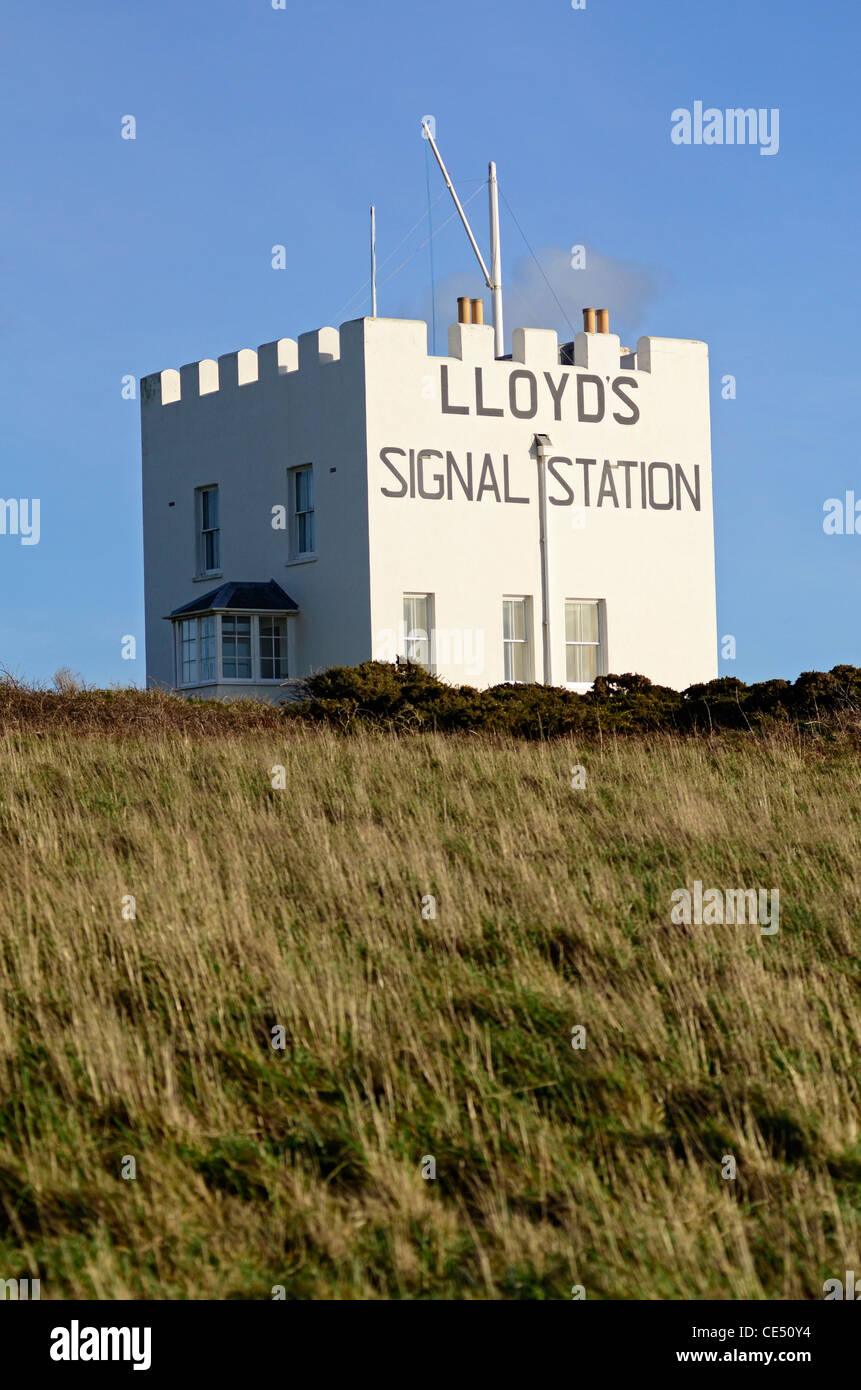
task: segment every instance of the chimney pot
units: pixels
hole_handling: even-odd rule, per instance
[[[468,324],[472,322],[471,311],[471,302],[470,298],[466,296],[458,297],[458,322],[462,324]]]
[[[482,298],[471,299],[472,324],[484,324],[484,302]]]
[[[588,333],[592,333],[596,331],[596,311],[594,307],[583,308],[583,315],[584,331]]]
[[[609,334],[609,311],[605,308],[597,310],[597,332],[604,334]]]

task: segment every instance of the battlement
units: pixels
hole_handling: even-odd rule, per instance
[[[360,363],[365,349],[385,346],[401,355],[428,359],[426,322],[420,320],[364,318],[343,323],[339,329],[328,327],[299,335],[298,340],[283,338],[259,346],[256,351],[247,348],[151,374],[141,379],[142,406],[169,405],[303,371],[314,371],[343,361]],[[510,363],[536,370],[545,370],[561,365],[596,372],[631,370],[652,373],[675,363],[707,360],[707,344],[694,340],[641,336],[634,351],[622,346],[618,334],[579,332],[572,342],[560,344],[555,330],[519,328],[513,330]],[[448,360],[479,366],[495,362],[493,329],[490,325],[455,323],[448,329]]]
[[[141,381],[142,404],[167,405],[258,382],[262,378],[284,374],[299,369],[298,345],[295,340],[283,338],[260,346],[256,351],[246,348],[220,356],[217,360],[209,358],[187,364],[178,369],[170,368],[144,376]]]

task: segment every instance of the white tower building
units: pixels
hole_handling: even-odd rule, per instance
[[[284,682],[332,665],[410,656],[450,682],[485,687],[507,680],[536,680],[585,690],[598,673],[638,672],[676,689],[718,675],[707,349],[701,341],[643,337],[631,352],[608,329],[606,311],[586,310],[584,331],[561,346],[554,331],[516,329],[510,358],[495,357],[493,327],[472,321],[451,325],[447,357],[428,356],[425,322],[370,317],[190,365],[145,377],[141,392],[147,681],[198,695],[285,698]]]

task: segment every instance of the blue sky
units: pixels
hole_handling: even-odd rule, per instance
[[[823,502],[861,488],[858,442],[859,193],[856,74],[861,22],[855,0],[713,0],[590,0],[576,12],[568,0],[350,4],[340,0],[228,0],[63,4],[54,0],[6,13],[0,57],[0,108],[5,138],[0,220],[0,495],[41,499],[39,545],[0,535],[0,664],[25,679],[47,680],[63,665],[100,684],[144,681],[138,401],[122,400],[121,379],[290,335],[368,312],[360,291],[367,274],[367,205],[376,202],[381,262],[428,209],[421,116],[434,114],[440,146],[464,198],[475,190],[495,157],[506,201],[549,275],[566,314],[548,296],[505,202],[501,217],[508,328],[530,321],[563,331],[598,283],[624,341],[644,333],[705,339],[710,344],[719,632],[735,636],[738,656],[720,669],[750,681],[861,661],[861,622],[850,617],[861,566],[861,536],[823,533]],[[750,146],[674,146],[671,112],[700,100],[705,106],[780,109],[780,149],[771,157]],[[464,233],[452,221],[433,240],[440,350],[456,285],[481,293]],[[380,314],[427,316],[431,299],[427,246],[380,288]],[[381,280],[423,241],[425,223],[380,274]],[[568,247],[587,246],[587,272],[570,269]],[[124,635],[137,635],[138,661],[121,659]],[[484,193],[474,205],[477,234],[486,242]],[[271,247],[286,246],[286,270],[271,269]],[[136,140],[121,140],[121,119],[135,116]],[[737,378],[736,400],[720,397],[725,374]],[[431,210],[437,227],[452,210],[443,198]],[[443,192],[438,170],[431,169],[431,199]]]

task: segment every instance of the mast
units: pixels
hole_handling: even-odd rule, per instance
[[[504,355],[504,337],[501,268],[501,255],[499,223],[498,185],[495,161],[489,163],[489,198],[491,261],[491,281],[492,311],[495,345],[495,355],[498,359]]]
[[[494,349],[496,357],[501,357],[504,352],[500,241],[499,234],[498,191],[495,162],[489,165],[489,185],[491,252],[491,270],[489,271],[480,250],[427,121],[423,119],[422,128],[433,152],[482,272],[487,287],[491,290],[494,333]]]
[[[372,317],[377,318],[376,264],[375,239],[375,206],[371,204],[370,211],[370,243],[371,265],[371,303]]]

